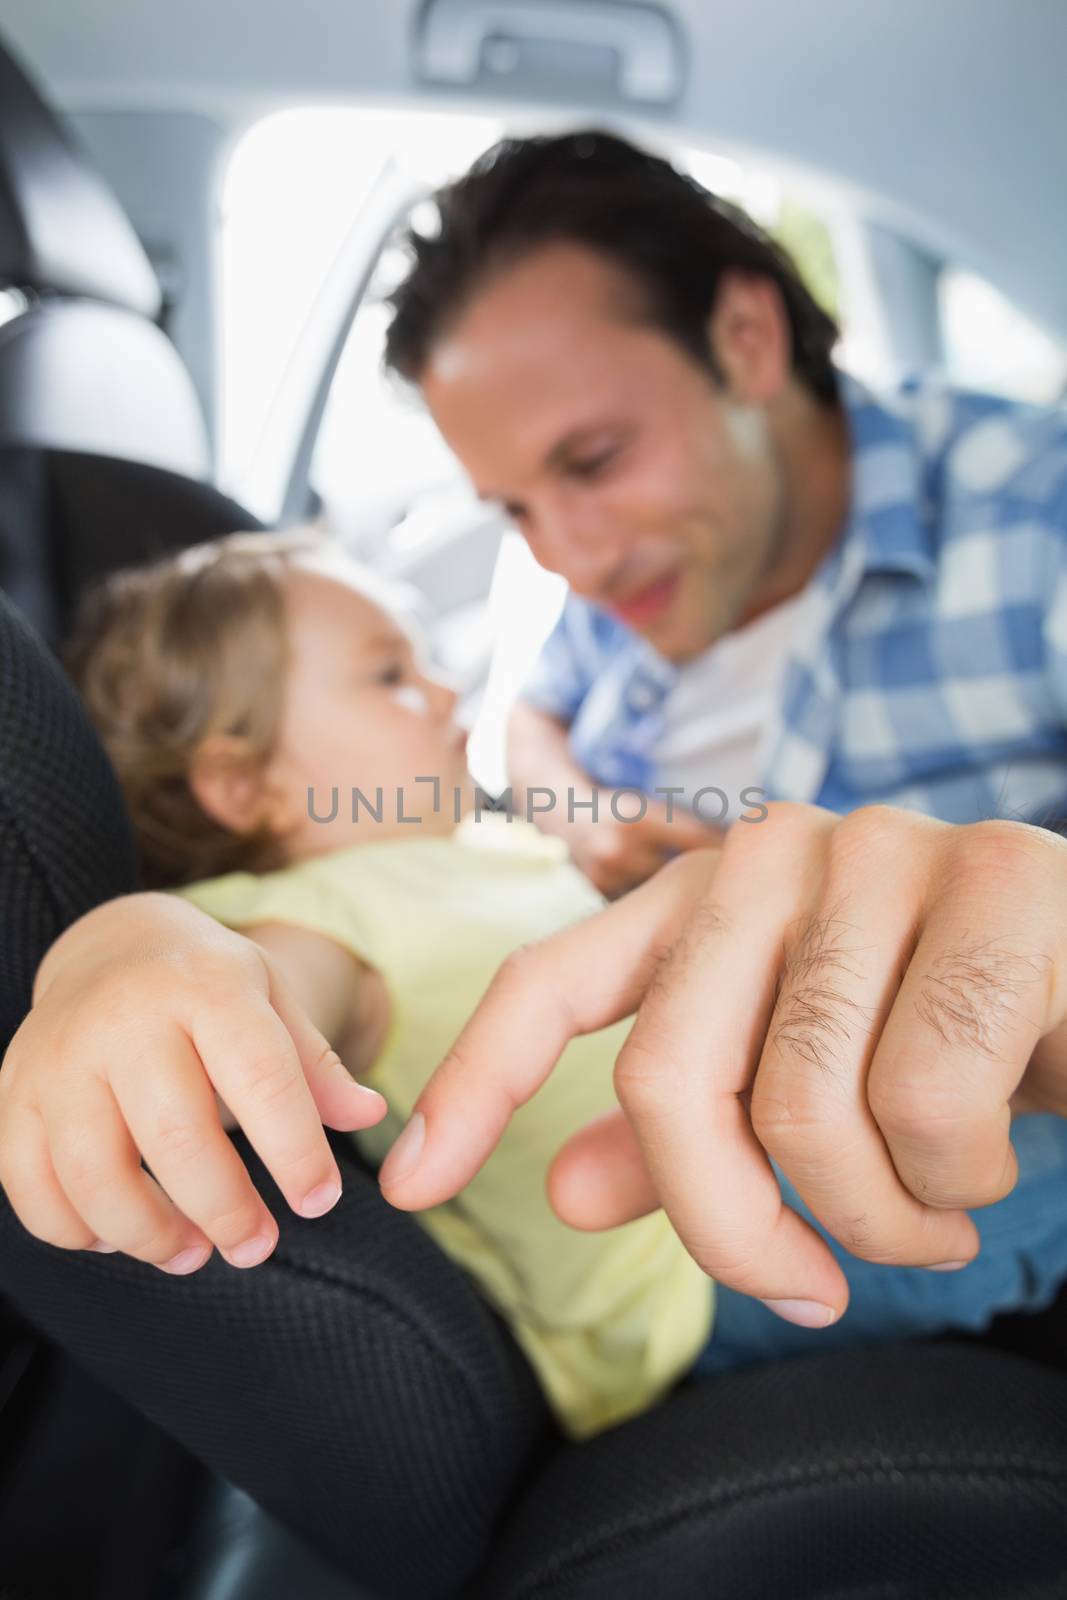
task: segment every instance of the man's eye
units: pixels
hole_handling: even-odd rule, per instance
[[[403,665],[399,662],[395,662],[383,667],[378,674],[378,681],[387,686],[395,686],[400,684],[404,681],[405,673]]]
[[[572,461],[570,467],[571,474],[582,479],[592,479],[613,460],[617,453],[616,447],[612,447],[587,458]]]

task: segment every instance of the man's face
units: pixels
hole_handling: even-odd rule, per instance
[[[435,348],[422,377],[422,391],[436,422],[483,497],[503,503],[541,565],[564,576],[573,591],[612,611],[671,660],[683,660],[707,647],[741,620],[775,561],[781,525],[781,472],[762,410],[740,408],[672,338],[639,320],[633,288],[611,265],[580,245],[560,244],[545,247],[489,280]]]

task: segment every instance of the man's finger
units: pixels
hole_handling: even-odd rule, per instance
[[[795,920],[788,932],[780,988],[758,1066],[750,1108],[756,1135],[826,1230],[854,1254],[870,1261],[918,1266],[967,1261],[978,1251],[978,1231],[963,1211],[932,1210],[903,1185],[867,1101],[868,1070],[910,954],[930,858],[926,850],[901,851],[898,833],[869,812],[839,824],[830,838],[824,878],[813,913]]]
[[[927,910],[924,927],[872,1061],[867,1095],[901,1178],[910,1191],[934,1207],[975,1207],[995,1202],[1013,1188],[1018,1168],[1010,1141],[1010,1101],[1055,1017],[1052,983],[1066,956],[1062,908],[1055,904],[1045,862],[1031,849],[1024,825],[997,823],[952,838],[953,855]],[[1010,879],[1014,892],[994,898],[996,886]],[[989,912],[996,903],[995,929]]]
[[[419,1097],[409,1124],[387,1157],[378,1176],[387,1199],[403,1210],[435,1205],[457,1193],[482,1166],[495,1147],[514,1110],[526,1102],[549,1075],[570,1039],[631,1016],[690,907],[711,880],[716,854],[687,855],[603,911],[529,947],[504,964],[477,1011]]]
[[[740,1291],[767,1300],[788,1319],[822,1327],[840,1315],[849,1299],[846,1278],[816,1230],[783,1205],[776,1175],[752,1128],[746,1102],[774,1003],[784,928],[800,907],[810,904],[821,877],[827,836],[834,819],[812,807],[790,806],[776,809],[762,825],[761,837],[726,841],[710,892],[698,906],[646,998],[616,1068],[616,1090],[637,1136],[656,1193],[693,1258],[711,1276]]]
[[[617,1110],[605,1113],[570,1138],[553,1161],[548,1174],[547,1186],[550,1202],[560,1218],[574,1228],[593,1231],[613,1227],[657,1209],[661,1204],[647,1169],[639,1143],[623,1111]]]
[[[1067,1083],[1062,1066],[1067,1056],[1067,1024],[1061,1024],[1042,1037],[1030,1058],[1022,1084],[1011,1099],[1013,1114],[1049,1111],[1067,1119]]]
[[[674,806],[668,822],[665,808],[661,813],[649,814],[645,825],[654,837],[658,845],[669,849],[684,850],[707,848],[721,843],[725,833],[724,827],[701,819],[685,806]]]

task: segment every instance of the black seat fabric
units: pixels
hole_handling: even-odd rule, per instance
[[[618,1596],[695,1600],[721,1595],[732,1600],[915,1600],[990,1600],[1067,1594],[1067,1380],[1005,1353],[944,1343],[783,1362],[682,1391],[656,1411],[575,1451],[557,1453],[504,1531],[477,1600],[617,1600]]]
[[[376,1596],[430,1600],[462,1593],[487,1556],[495,1526],[547,1431],[545,1410],[532,1376],[509,1337],[468,1283],[410,1218],[386,1206],[374,1179],[338,1148],[346,1190],[336,1210],[314,1224],[293,1218],[246,1144],[236,1142],[281,1225],[281,1241],[270,1261],[248,1273],[229,1268],[218,1257],[190,1278],[176,1279],[127,1258],[61,1253],[28,1238],[5,1203],[0,1207],[0,1286],[26,1318],[194,1454],[240,1487]]]
[[[43,954],[68,924],[103,900],[131,890],[136,882],[135,851],[118,784],[108,759],[92,733],[77,694],[10,602],[0,593],[0,919],[0,1051],[30,1007],[34,974]]]
[[[30,1330],[11,1327],[8,1311],[0,1309],[0,1594],[20,1600],[52,1600],[64,1596],[110,1596],[117,1600],[152,1595],[152,1600],[168,1600],[161,1586],[169,1576],[185,1582],[190,1520],[204,1502],[205,1471],[180,1446]]]

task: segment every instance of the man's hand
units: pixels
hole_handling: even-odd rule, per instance
[[[606,911],[521,952],[504,967],[455,1047],[420,1096],[415,1115],[381,1170],[386,1198],[405,1210],[434,1205],[455,1193],[487,1159],[514,1109],[535,1094],[569,1039],[640,1010],[615,1071],[621,1109],[574,1136],[554,1162],[549,1189],[558,1214],[577,1227],[610,1227],[662,1204],[696,1261],[716,1280],[765,1300],[788,1319],[818,1327],[836,1319],[847,1304],[847,1284],[824,1241],[781,1201],[773,1157],[823,1225],[856,1256],[878,1262],[953,1268],[975,1256],[978,1235],[966,1211],[1000,1200],[1015,1185],[1016,1163],[1009,1135],[1013,1109],[1067,1111],[1067,842],[1031,826],[997,820],[959,827],[878,805],[841,817],[816,807],[775,802],[764,821],[732,828],[721,851],[685,857]]]
[[[232,1266],[253,1266],[272,1253],[278,1228],[223,1128],[218,1098],[228,1106],[296,1213],[310,1218],[329,1210],[341,1193],[340,1176],[322,1125],[348,1131],[377,1123],[386,1109],[380,1095],[356,1083],[280,977],[277,965],[265,951],[175,897],[145,894],[110,903],[86,915],[56,942],[39,969],[33,1008],[14,1037],[0,1071],[0,1181],[23,1225],[38,1238],[64,1248],[117,1249],[176,1274],[196,1271],[217,1247]]]

